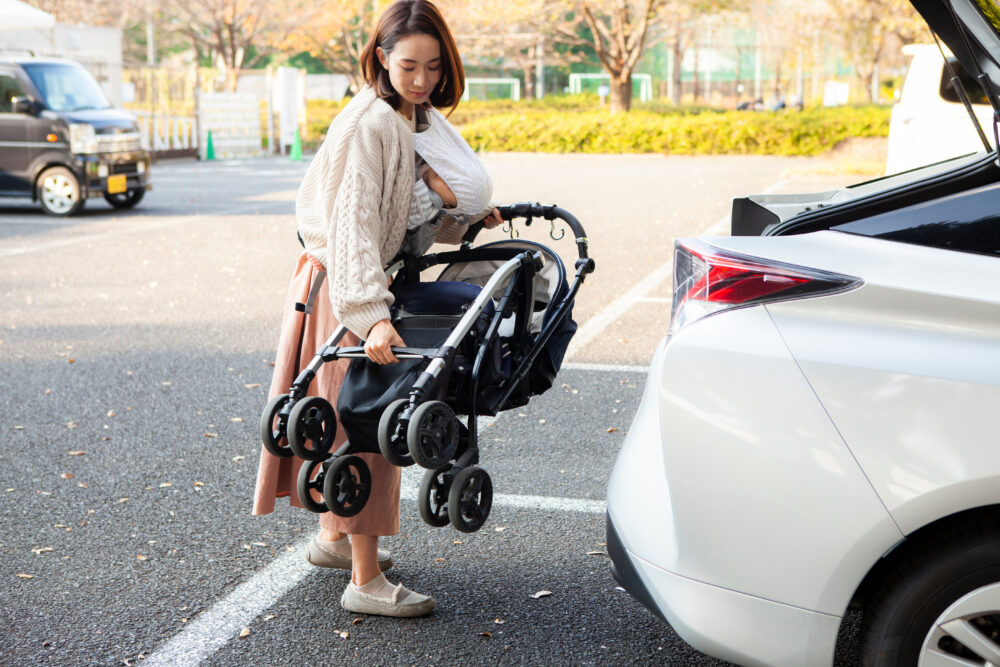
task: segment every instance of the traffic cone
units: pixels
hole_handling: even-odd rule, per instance
[[[297,127],[293,143],[290,150],[290,157],[291,161],[302,161],[303,159],[301,142],[299,129]]]
[[[211,130],[209,130],[207,134],[206,147],[206,154],[205,161],[216,160]]]

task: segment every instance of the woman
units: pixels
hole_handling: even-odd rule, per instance
[[[284,393],[324,340],[342,322],[349,330],[341,344],[356,345],[363,339],[365,354],[377,364],[396,363],[391,347],[405,344],[390,322],[389,306],[392,301],[383,267],[397,254],[406,235],[414,192],[430,186],[446,204],[456,200],[453,193],[430,171],[417,178],[413,133],[428,124],[430,107],[455,109],[464,89],[464,73],[452,35],[436,7],[425,0],[398,0],[385,11],[360,59],[366,85],[335,119],[300,188],[296,203],[298,228],[305,247],[290,284],[270,395]],[[361,454],[372,471],[372,491],[364,510],[349,519],[329,513],[320,515],[320,534],[310,542],[305,557],[314,565],[352,570],[352,575],[341,599],[342,607],[353,612],[405,617],[425,615],[435,607],[434,599],[389,583],[381,572],[394,564],[388,553],[378,549],[378,536],[398,534],[400,470],[377,454]],[[289,496],[292,505],[300,506],[295,487],[300,459],[275,457],[262,449],[253,514],[271,513],[276,497]],[[347,361],[323,364],[309,393],[323,396],[335,405]],[[309,317],[293,309],[296,302],[303,302],[325,272],[325,283]],[[452,226],[443,225],[437,239],[458,240],[462,234]],[[499,214],[494,210],[486,226],[499,224]],[[334,449],[346,439],[341,428]]]

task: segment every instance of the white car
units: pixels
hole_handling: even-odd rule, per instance
[[[953,72],[957,76],[970,99],[971,107],[989,143],[993,145],[993,109],[980,86],[951,53],[945,50],[951,69],[946,66],[941,52],[935,44],[914,44],[903,47],[904,54],[912,57],[906,74],[898,103],[892,107],[887,151],[886,174],[893,174],[965,154],[986,151],[982,139],[971,121],[967,110],[951,82]]]
[[[860,663],[867,665],[1000,665],[1000,172],[994,155],[976,155],[822,195],[759,196],[733,202],[733,238],[681,239],[675,247],[674,298],[670,330],[652,360],[644,396],[608,482],[608,543],[616,580],[696,649],[744,665],[830,665],[848,608],[861,608]],[[1000,51],[1000,32],[979,15],[973,0],[953,0],[981,60]],[[941,0],[913,2],[955,51],[956,28],[934,23],[951,18]],[[1000,80],[1000,68],[991,62],[991,75]]]

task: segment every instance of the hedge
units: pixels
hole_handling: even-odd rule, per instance
[[[703,107],[678,108],[637,104],[629,113],[613,114],[601,108],[596,95],[584,94],[523,101],[499,100],[462,102],[450,118],[474,150],[498,152],[597,153],[657,153],[682,155],[719,154],[819,155],[849,137],[883,137],[888,135],[890,106],[872,106],[817,108],[803,111],[755,112],[720,111]],[[316,148],[322,140],[331,121],[347,102],[318,101],[309,101],[306,148]]]
[[[850,137],[879,137],[888,135],[890,108],[869,106],[774,112],[733,112],[686,114],[661,114],[639,111],[613,115],[605,111],[570,113],[545,112],[500,114],[474,121],[462,128],[462,134],[474,150],[497,152],[598,153],[658,153],[684,155],[715,154],[757,154],[813,156],[829,150],[839,142]]]

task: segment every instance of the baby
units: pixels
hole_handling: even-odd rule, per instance
[[[428,109],[430,122],[427,128],[413,135],[416,154],[416,177],[408,222],[408,230],[402,249],[409,254],[423,254],[436,240],[454,243],[460,240],[470,222],[476,222],[489,215],[494,207],[490,201],[492,193],[492,181],[473,151],[442,114],[434,109]]]

